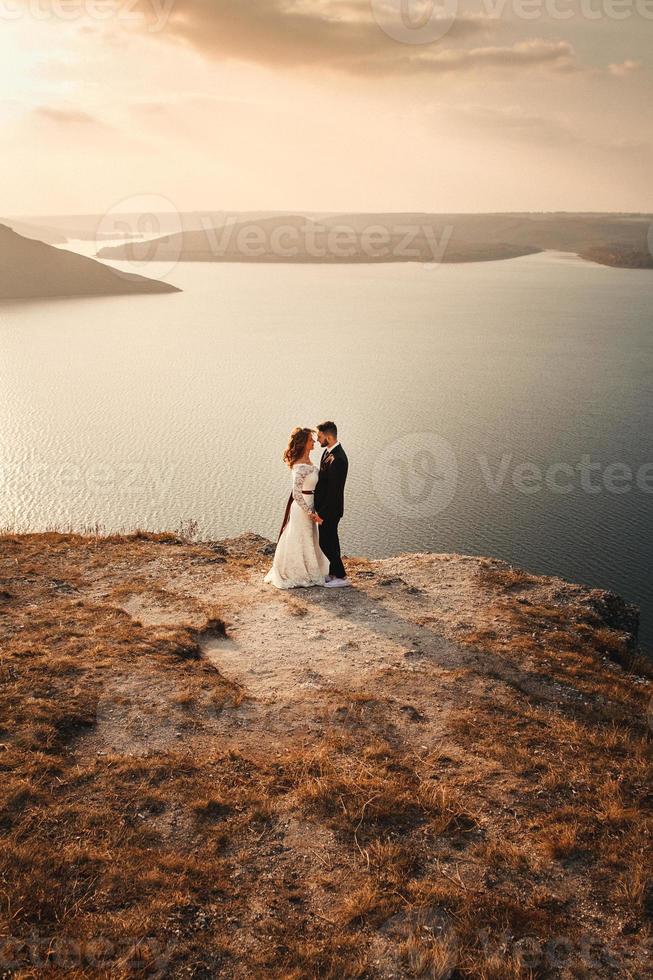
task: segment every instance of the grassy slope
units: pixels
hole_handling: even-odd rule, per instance
[[[532,599],[536,578],[483,561],[476,577],[480,613],[459,628],[459,640],[472,659],[448,678],[448,694],[456,700],[440,744],[422,746],[419,718],[408,719],[404,731],[390,723],[392,682],[330,689],[316,707],[319,724],[278,742],[264,737],[239,751],[237,726],[223,742],[223,718],[248,703],[248,694],[209,665],[202,655],[202,640],[223,630],[219,608],[186,592],[175,594],[159,572],[163,555],[182,573],[207,578],[214,570],[235,586],[260,573],[269,559],[178,539],[173,534],[90,537],[50,534],[0,537],[1,735],[2,800],[0,811],[0,956],[21,977],[44,976],[47,964],[67,976],[336,977],[427,976],[469,978],[642,976],[651,964],[651,761],[643,664],[632,657],[627,640],[580,600],[543,604]],[[125,611],[126,598],[147,592],[171,610],[168,625],[148,625]],[[354,581],[362,590],[377,575],[375,562],[351,562]],[[288,628],[301,634],[305,613],[294,597],[288,597]],[[156,694],[167,702],[153,729],[146,727]],[[97,741],[99,723],[115,725],[112,746]],[[156,736],[138,737],[139,723]]]
[[[90,258],[19,235],[6,225],[0,224],[0,299],[13,299],[67,296],[113,295],[143,293],[162,293],[179,292],[178,288],[168,283],[130,273],[120,272]]]

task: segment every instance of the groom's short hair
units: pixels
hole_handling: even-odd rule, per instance
[[[317,427],[318,431],[319,431],[326,435],[331,435],[335,438],[337,438],[337,428],[336,424],[332,421],[325,421],[327,422],[320,423]]]

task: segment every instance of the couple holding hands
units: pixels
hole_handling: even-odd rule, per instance
[[[339,441],[336,424],[328,420],[317,426],[317,440],[323,449],[319,468],[311,462],[310,455],[315,446],[315,432],[308,428],[296,427],[291,433],[283,458],[292,472],[292,488],[277,543],[273,564],[264,581],[282,589],[298,587],[319,586],[338,588],[350,585],[341,559],[338,532],[338,525],[344,511],[344,490],[348,469],[348,459]]]

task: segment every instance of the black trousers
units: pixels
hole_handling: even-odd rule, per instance
[[[319,540],[320,548],[329,560],[330,564],[329,573],[338,578],[346,578],[346,573],[341,558],[339,537],[338,536],[338,525],[340,518],[334,518],[326,516],[322,524],[319,525]]]

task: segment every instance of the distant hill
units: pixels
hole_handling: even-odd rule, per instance
[[[318,220],[299,214],[278,215],[225,221],[202,229],[192,229],[140,242],[133,241],[100,249],[97,254],[101,257],[139,261],[188,261],[294,263],[368,263],[413,261],[424,262],[469,262],[511,258],[539,251],[538,247],[528,244],[496,240],[468,239],[455,235],[456,227],[433,221],[433,216],[424,216],[422,221],[404,220],[404,216],[380,216],[375,221],[361,221],[361,216],[322,217]]]
[[[207,213],[202,227],[197,227],[197,214],[192,227],[184,220],[183,231],[144,241],[133,241],[101,249],[97,255],[113,259],[245,262],[292,262],[341,263],[416,261],[446,263],[505,259],[549,249],[572,252],[594,261],[599,261],[592,250],[605,248],[607,243],[624,252],[648,254],[647,238],[653,215],[555,213],[435,214],[416,212],[402,213],[312,214],[239,214],[222,217],[219,212]]]
[[[653,256],[650,251],[622,245],[611,244],[604,246],[592,246],[580,253],[581,257],[597,263],[614,267],[633,269],[653,269]]]
[[[396,222],[433,227],[437,236],[447,228],[452,229],[451,244],[460,242],[486,244],[507,243],[514,246],[528,246],[538,250],[552,250],[587,254],[593,247],[603,248],[608,244],[641,252],[648,252],[648,236],[653,220],[653,215],[561,213],[430,214],[417,212],[394,215],[383,213],[371,213],[356,215],[344,215],[327,219],[330,223],[339,220],[348,222],[358,229],[370,224]]]
[[[92,259],[33,240],[18,234],[6,225],[0,224],[0,299],[31,298],[43,297],[178,292],[177,286],[133,274],[120,273]]]

